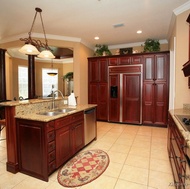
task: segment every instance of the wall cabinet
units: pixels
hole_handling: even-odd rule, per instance
[[[174,185],[175,185],[177,189],[185,189],[189,184],[189,169],[187,169],[188,164],[185,156],[186,152],[187,145],[186,142],[180,132],[171,116],[172,115],[169,115],[168,130],[168,150],[169,158],[173,174],[174,180]]]
[[[46,122],[32,121],[21,119],[17,119],[17,127],[18,143],[19,165],[19,171],[32,176],[38,178],[42,180],[48,181],[48,176],[70,158],[77,152],[84,147],[84,116],[83,111],[77,113],[66,116],[67,117],[60,118],[54,121]]]
[[[107,71],[108,65],[108,60],[105,58],[90,58],[88,64],[88,71],[89,69],[88,75],[89,81],[88,94],[88,103],[91,104],[97,104],[97,120],[102,120],[107,121],[108,119],[108,105],[107,107],[108,101],[108,69]]]
[[[145,55],[143,60],[144,62],[143,67],[144,65],[144,72],[143,93],[143,107],[142,111],[143,115],[143,124],[156,125],[167,125],[168,100],[169,98],[169,83],[169,54],[167,53],[162,53],[164,54],[159,54]]]
[[[118,55],[103,57],[96,57],[88,58],[88,67],[89,65],[88,74],[89,78],[88,93],[88,102],[92,104],[97,104],[97,119],[100,120],[118,122],[122,122],[138,124],[153,125],[166,126],[167,124],[168,101],[169,97],[169,51],[164,52],[148,53],[122,55]],[[135,70],[138,66],[142,66],[143,72],[142,70],[140,76],[138,70],[135,76]],[[117,96],[113,97],[114,90],[117,90]],[[132,70],[126,71],[130,66]],[[121,90],[121,85],[122,87],[122,93]]]

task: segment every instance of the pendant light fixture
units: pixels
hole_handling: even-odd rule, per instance
[[[51,59],[55,58],[55,57],[51,51],[52,51],[50,47],[48,46],[48,42],[47,40],[44,26],[41,13],[42,11],[43,10],[39,8],[35,8],[36,13],[35,14],[32,24],[31,28],[28,34],[29,35],[28,38],[22,38],[19,40],[24,41],[25,41],[25,45],[20,49],[19,48],[19,52],[24,53],[22,54],[33,55],[38,55],[38,57],[47,59],[47,58]],[[42,43],[40,40],[32,39],[31,35],[34,24],[38,13],[39,13],[43,30],[45,41],[45,43]],[[42,48],[43,50],[40,53],[40,51]]]
[[[57,75],[57,71],[56,73],[53,69],[53,58],[51,61],[51,69],[52,71],[46,73],[50,76],[54,76]]]

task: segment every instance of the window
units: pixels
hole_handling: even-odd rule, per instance
[[[22,66],[18,66],[18,83],[19,93],[19,97],[28,98],[28,67]]]
[[[51,72],[52,72],[52,71],[56,73],[58,73],[58,69],[47,69],[43,68],[42,71],[42,94],[43,96],[47,96],[51,94],[52,88],[53,85],[55,90],[58,89],[58,74],[54,76],[50,76],[46,73]]]

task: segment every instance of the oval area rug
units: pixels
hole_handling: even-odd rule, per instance
[[[59,169],[57,177],[58,181],[62,186],[67,187],[74,187],[81,186],[90,182],[96,179],[97,178],[105,171],[109,164],[109,157],[107,153],[101,150],[97,149],[95,150],[90,150],[82,152],[78,154],[66,163],[63,167]]]

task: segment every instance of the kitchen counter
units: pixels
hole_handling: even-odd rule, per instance
[[[17,118],[31,120],[46,122],[48,122],[59,118],[64,117],[68,115],[70,115],[78,112],[83,111],[96,107],[97,105],[88,104],[86,105],[68,106],[64,106],[60,108],[73,108],[73,110],[69,112],[65,113],[59,113],[61,114],[51,116],[38,114],[38,113],[42,112],[40,111],[32,113],[22,114],[23,111],[21,109],[21,112],[17,112],[17,115],[14,117]],[[46,111],[51,111],[51,109],[50,109]]]
[[[189,148],[190,148],[190,132],[185,130],[179,121],[176,117],[175,115],[185,115],[190,116],[190,109],[176,109],[172,110],[169,110],[169,112],[173,119],[176,124],[176,125],[184,138],[186,141]]]
[[[54,109],[69,108],[73,108],[73,111],[71,111],[66,113],[62,113],[53,116],[41,115],[37,113],[52,111],[51,107],[52,103],[52,98],[46,98],[44,99],[35,99],[19,101],[12,101],[4,102],[0,103],[0,106],[11,107],[15,107],[15,118],[25,119],[37,121],[41,121],[46,122],[54,120],[58,118],[64,117],[71,114],[90,109],[97,106],[98,105],[90,104],[81,105],[73,106],[69,106],[64,104],[63,101],[65,99],[59,98],[55,98],[55,102],[57,105],[58,106]]]
[[[7,157],[6,168],[7,166],[7,171],[14,173],[20,172],[19,171],[18,153],[17,138],[17,130],[16,119],[24,120],[28,120],[39,121],[44,122],[41,124],[47,124],[52,121],[75,113],[90,109],[97,106],[98,105],[87,104],[83,105],[71,106],[65,105],[65,99],[59,98],[55,98],[55,107],[56,109],[65,108],[76,108],[75,110],[67,113],[64,113],[54,116],[39,115],[36,113],[51,111],[52,105],[52,98],[47,98],[43,99],[36,99],[17,101],[12,101],[4,102],[0,103],[0,107],[1,106],[5,107],[6,132]]]

